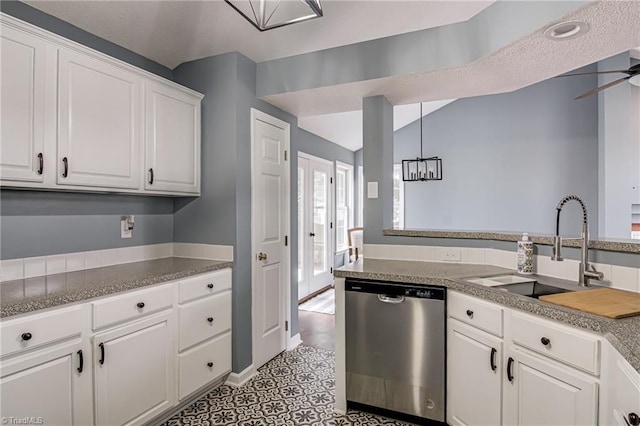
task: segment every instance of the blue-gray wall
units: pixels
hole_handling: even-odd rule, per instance
[[[6,259],[103,249],[147,244],[171,242],[173,237],[172,199],[164,197],[149,197],[99,194],[72,194],[60,192],[13,191],[2,189],[0,193],[0,259]],[[20,2],[2,0],[0,4],[0,11],[102,52],[169,79],[173,77],[172,70]],[[120,239],[120,216],[136,214],[135,228],[131,239]]]
[[[201,197],[197,198],[177,200],[174,205],[174,241],[181,242],[234,245],[233,306],[233,371],[240,372],[252,363],[251,275],[252,262],[251,249],[251,132],[250,111],[252,107],[291,124],[291,151],[290,156],[291,178],[291,276],[292,290],[291,299],[292,323],[290,329],[292,336],[298,332],[297,304],[297,207],[297,154],[299,150],[331,160],[339,160],[353,165],[353,153],[314,135],[298,128],[296,118],[256,98],[256,63],[238,53],[230,53],[182,64],[174,70],[175,81],[206,95],[202,104],[202,178]]]
[[[598,102],[597,95],[577,101],[573,98],[597,86],[596,76],[551,79],[511,93],[460,99],[423,118],[424,156],[439,155],[443,160],[443,180],[432,182],[405,182],[405,228],[505,231],[553,234],[555,230],[555,207],[565,195],[574,194],[584,199],[589,209],[592,236],[598,236]],[[420,122],[416,121],[394,133],[394,163],[420,155]],[[581,223],[577,204],[569,203],[562,212],[561,233],[567,235],[579,235]],[[593,66],[581,70],[585,72],[596,70]]]

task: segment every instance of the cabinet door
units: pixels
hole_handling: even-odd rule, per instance
[[[615,365],[613,380],[609,388],[613,393],[613,419],[612,424],[620,425],[624,426],[629,425],[633,425],[640,414],[640,374],[636,371],[624,360],[619,356]]]
[[[200,189],[200,98],[187,92],[161,83],[146,82],[146,131],[145,140],[146,170],[145,189],[150,190],[178,192],[199,193]]]
[[[0,59],[1,91],[1,127],[0,146],[0,179],[6,180],[43,182],[44,149],[45,82],[47,78],[46,59],[47,44],[35,37],[18,31],[3,24],[1,31]]]
[[[509,363],[509,359],[513,359],[511,367],[505,374],[505,424],[514,425],[556,425],[560,426],[577,425],[597,425],[598,391],[598,385],[595,379],[567,367],[560,366],[544,360],[513,350],[509,358],[504,362]]]
[[[175,355],[173,351],[173,341],[172,326],[169,314],[163,314],[94,336],[96,419],[97,425],[125,425],[140,424],[151,419],[173,405],[175,400]]]
[[[89,348],[74,343],[63,348],[42,350],[34,354],[24,355],[2,364],[0,381],[1,399],[1,409],[3,420],[28,418],[31,424],[60,425],[84,425],[93,424],[93,418],[91,394],[91,376]],[[80,372],[80,359],[82,355],[82,369]]]
[[[61,49],[59,53],[58,96],[58,166],[57,183],[63,185],[76,185],[112,188],[139,188],[139,163],[141,144],[141,79],[134,74],[116,66],[89,56]]]
[[[503,344],[501,340],[450,318],[448,322],[448,384],[447,388],[448,402],[447,420],[450,425],[500,425],[502,414],[502,350]]]

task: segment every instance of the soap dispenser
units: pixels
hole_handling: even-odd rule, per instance
[[[533,242],[529,240],[528,233],[523,233],[522,240],[517,242],[517,273],[522,274],[533,274]]]

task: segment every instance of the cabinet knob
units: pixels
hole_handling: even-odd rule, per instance
[[[212,362],[208,362],[207,365],[209,368],[212,368],[214,364]]]
[[[211,323],[214,321],[214,318],[212,317],[208,317],[207,320],[210,324]]]
[[[636,413],[633,412],[628,415],[628,421],[631,426],[639,426],[640,424],[640,416]]]
[[[540,340],[543,345],[546,346],[550,344],[550,339],[546,337],[542,337],[541,340]]]
[[[209,283],[208,285],[207,283],[207,288],[212,289],[214,288],[214,284],[213,283]]]
[[[140,309],[141,309],[145,307],[145,303],[143,302],[138,302],[136,306]]]
[[[28,332],[20,334],[23,341],[27,341],[31,339],[32,338],[32,334]]]
[[[467,316],[472,317],[474,313],[472,310],[466,310],[466,312]]]

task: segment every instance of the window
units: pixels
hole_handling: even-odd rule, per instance
[[[336,252],[344,251],[348,249],[348,238],[347,233],[349,228],[353,227],[353,167],[336,161],[336,248]]]
[[[402,179],[402,164],[394,164],[393,173],[393,229],[404,229],[404,183]]]

